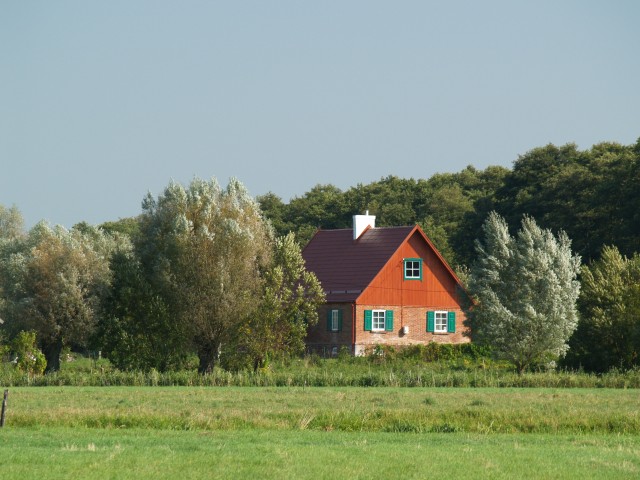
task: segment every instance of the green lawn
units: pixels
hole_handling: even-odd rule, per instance
[[[308,388],[66,387],[10,388],[6,427],[0,431],[0,470],[3,478],[334,478],[640,478],[640,393],[634,390],[578,389]]]

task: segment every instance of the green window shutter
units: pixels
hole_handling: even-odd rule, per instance
[[[327,331],[331,331],[332,321],[332,311],[331,309],[327,311],[327,316],[326,329]]]
[[[391,310],[386,310],[385,313],[385,331],[393,331],[393,311]]]
[[[434,332],[435,330],[435,312],[433,311],[428,311],[427,314],[427,332]]]
[[[450,311],[448,312],[447,331],[450,333],[455,333],[456,329],[456,315],[455,311]]]
[[[371,331],[372,329],[372,310],[365,310],[364,313],[364,330],[367,331]]]
[[[342,331],[343,312],[343,310],[341,309],[339,310],[338,311],[338,331]]]

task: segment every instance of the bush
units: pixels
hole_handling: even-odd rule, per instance
[[[488,347],[470,343],[458,344],[444,344],[433,342],[426,344],[421,344],[411,345],[401,349],[397,354],[397,358],[404,360],[410,360],[424,362],[449,362],[464,359],[472,361],[487,360],[491,359],[491,351]]]
[[[16,355],[16,368],[21,371],[33,375],[39,375],[43,374],[47,364],[45,356],[36,344],[36,333],[33,331],[20,331],[12,343],[13,350]]]

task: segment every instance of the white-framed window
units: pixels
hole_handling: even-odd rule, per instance
[[[386,310],[372,310],[372,331],[385,331],[385,316]]]
[[[447,331],[448,311],[435,311],[435,315],[434,332],[439,333],[446,333]]]
[[[339,322],[339,314],[340,314],[339,310],[332,310],[331,313],[331,331],[335,332],[339,331],[340,327]]]
[[[404,260],[404,280],[422,280],[422,259],[418,258],[409,258]]]

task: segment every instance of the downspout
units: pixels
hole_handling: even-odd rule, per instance
[[[355,348],[356,322],[356,305],[355,300],[352,304],[352,354],[355,356],[356,353]]]

